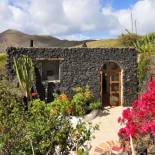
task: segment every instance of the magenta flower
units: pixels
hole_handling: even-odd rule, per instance
[[[118,135],[123,143],[127,141],[129,145],[129,138],[131,135],[134,140],[138,140],[141,136],[142,139],[145,135],[150,135],[150,136],[155,138],[155,80],[154,80],[148,83],[148,91],[145,92],[145,93],[138,97],[138,99],[132,103],[132,107],[130,108],[125,109],[122,113],[122,117],[118,118],[118,122],[120,123],[124,123],[125,127],[121,128],[118,133]]]

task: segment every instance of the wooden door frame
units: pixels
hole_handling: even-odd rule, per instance
[[[100,100],[101,104],[100,108],[102,109],[103,108],[103,104],[104,100],[103,99],[103,72],[102,67],[101,65],[100,72]]]
[[[117,64],[117,65],[120,69],[120,71],[116,71],[119,75],[119,81],[118,79],[119,85],[119,93],[118,91],[119,99],[119,105],[117,106],[121,106],[122,104],[123,91],[122,84],[122,79],[123,81],[122,76],[123,78],[122,74],[123,76],[122,71],[123,71],[121,65],[117,62],[113,61],[109,61],[104,63],[103,62],[103,64],[100,68],[100,95],[101,107],[104,107],[104,103],[103,92],[103,75],[105,72],[103,68],[103,66],[104,64],[108,64],[108,69],[107,69],[108,71],[106,72],[108,77],[108,81],[109,89],[110,89],[111,89],[110,82],[110,72],[112,71],[109,71],[110,65],[110,63],[114,63]],[[110,97],[111,93],[110,95],[110,90],[108,91],[109,104],[110,106]]]

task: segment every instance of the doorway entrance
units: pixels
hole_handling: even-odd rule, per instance
[[[102,107],[109,106],[117,106],[121,105],[121,73],[121,69],[119,65],[117,63],[113,62],[107,62],[103,64],[100,69],[100,91]]]

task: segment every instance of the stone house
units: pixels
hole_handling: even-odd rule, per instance
[[[21,55],[27,55],[32,58],[35,66],[36,85],[39,95],[42,100],[45,98],[45,86],[47,90],[48,88],[48,93],[47,97],[50,102],[51,98],[51,94],[53,90],[59,90],[62,92],[64,92],[70,96],[72,96],[74,88],[78,86],[85,87],[88,82],[89,85],[92,92],[96,99],[100,99],[103,105],[113,105],[120,106],[118,105],[128,106],[132,101],[136,99],[137,89],[136,69],[137,67],[137,53],[135,49],[131,48],[19,48],[11,47],[7,49],[8,60],[7,58],[7,71],[9,79],[11,80],[14,78],[13,63],[13,57],[18,57]]]

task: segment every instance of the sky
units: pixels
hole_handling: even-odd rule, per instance
[[[126,32],[126,30],[136,32],[136,29],[138,34],[144,34],[152,32],[155,32],[155,0],[0,0],[0,33],[8,29],[15,29],[29,34],[48,35],[54,36],[63,39],[75,40],[92,39],[96,39],[113,38],[117,37],[121,34]],[[131,22],[136,23],[136,28],[132,26]],[[133,18],[131,19],[131,12]]]

